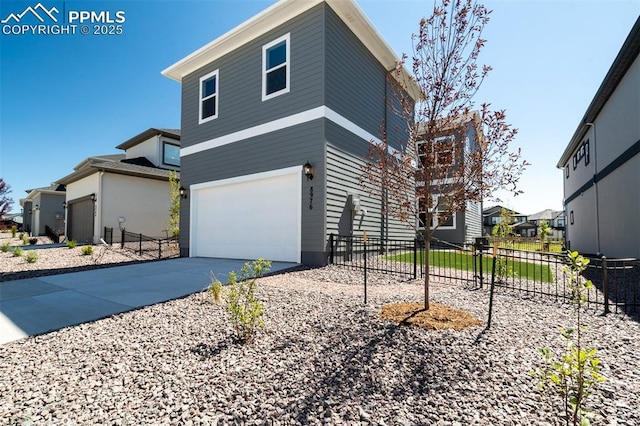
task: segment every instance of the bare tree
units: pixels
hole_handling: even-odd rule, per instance
[[[517,189],[518,179],[528,163],[520,158],[520,149],[512,150],[511,146],[517,132],[506,120],[505,110],[493,111],[488,103],[483,103],[476,111],[474,98],[491,67],[484,64],[480,69],[476,61],[485,42],[481,37],[484,26],[489,22],[490,11],[473,0],[443,0],[434,6],[432,17],[420,21],[418,33],[413,35],[413,50],[410,62],[413,82],[403,81],[403,69],[408,58],[405,54],[389,82],[397,85],[394,92],[400,95],[389,104],[394,113],[402,117],[402,122],[407,124],[404,141],[389,141],[383,131],[382,143],[371,143],[362,175],[363,188],[371,195],[382,198],[386,214],[394,216],[420,231],[425,243],[424,309],[429,310],[429,250],[433,232],[457,212],[464,210],[467,202],[477,202],[493,197],[494,190],[503,189],[516,195],[522,192]],[[423,97],[414,102],[402,88],[417,83]]]
[[[9,185],[5,182],[3,178],[0,177],[0,216],[1,216],[9,212],[13,204],[13,200],[8,196],[12,191]]]

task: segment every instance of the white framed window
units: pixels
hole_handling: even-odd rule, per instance
[[[433,229],[437,228],[443,230],[456,230],[456,212],[452,212],[447,215],[444,214],[450,207],[450,199],[447,195],[434,195],[433,200],[433,204],[429,210],[432,214],[430,222],[430,228]],[[424,229],[424,226],[427,221],[427,213],[424,199],[419,199],[419,223],[418,225],[419,229]]]
[[[425,164],[425,158],[430,145],[433,155],[433,164],[444,167],[453,166],[455,159],[455,140],[453,136],[443,136],[434,139],[433,143],[429,144],[423,140],[417,142],[418,157],[421,166]]]
[[[262,51],[262,102],[272,98],[290,92],[290,32],[283,36],[263,46]]]
[[[199,83],[199,124],[202,124],[218,117],[219,85],[219,69],[218,69],[200,78]]]

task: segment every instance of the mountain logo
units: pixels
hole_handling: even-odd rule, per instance
[[[13,13],[9,14],[6,18],[0,21],[3,24],[7,24],[13,20],[16,24],[20,22],[26,15],[30,13],[32,15],[42,23],[46,22],[43,16],[47,17],[55,23],[59,22],[54,14],[60,13],[56,7],[53,7],[49,10],[40,3],[39,3],[34,7],[29,6],[21,13],[17,14]]]

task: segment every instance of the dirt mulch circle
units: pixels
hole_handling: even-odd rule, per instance
[[[437,303],[429,303],[430,310],[424,310],[424,304],[420,302],[403,302],[385,305],[383,305],[380,318],[403,325],[413,326],[433,330],[454,330],[459,331],[471,327],[484,325],[480,321],[468,312]]]

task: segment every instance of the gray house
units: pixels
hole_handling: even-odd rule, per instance
[[[483,235],[482,202],[466,201],[464,209],[442,218],[436,208],[432,217],[431,229],[434,229],[432,237],[449,242],[460,243],[468,243]],[[433,157],[433,161],[438,162],[443,161],[447,164],[456,164],[464,158],[462,153],[473,152],[476,148],[476,140],[481,136],[481,120],[478,112],[474,111],[457,121],[454,130],[435,138],[433,146],[437,151]],[[421,232],[426,222],[426,211],[424,202],[420,200],[420,214],[418,228]],[[434,194],[434,205],[438,198],[446,197],[446,194]],[[418,151],[422,151],[424,146],[418,140],[417,147]],[[424,164],[423,154],[418,156],[422,159],[418,164]],[[437,202],[441,206],[446,203],[446,199]]]
[[[51,184],[50,186],[26,190],[28,195],[24,199],[20,199],[20,204],[23,210],[23,226],[22,230],[35,237],[40,236],[48,235],[55,240],[54,235],[59,235],[64,234],[64,205],[66,193],[63,185]]]
[[[359,184],[360,168],[369,143],[380,140],[381,123],[385,123],[389,141],[400,140],[399,127],[386,102],[397,86],[388,80],[399,60],[353,0],[282,0],[166,69],[162,74],[182,84],[181,182],[188,191],[181,204],[180,248],[182,256],[223,257],[250,259],[259,257],[317,265],[327,263],[329,234],[360,235],[366,230],[368,235],[386,238],[414,238],[414,232],[411,228],[383,215],[380,200],[368,197]],[[415,100],[419,93],[416,86],[403,87]]]
[[[603,254],[611,258],[640,257],[640,164],[640,17],[633,27],[557,164],[563,171],[564,201],[566,216],[566,243],[569,248],[588,254]]]

